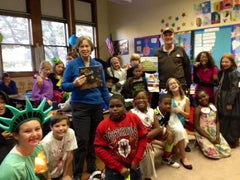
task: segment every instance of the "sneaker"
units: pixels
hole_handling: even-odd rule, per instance
[[[162,157],[162,161],[163,163],[175,168],[179,168],[180,166],[180,164],[176,162],[169,157],[168,158],[164,157]]]

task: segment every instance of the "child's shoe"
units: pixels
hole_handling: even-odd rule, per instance
[[[180,164],[176,162],[169,157],[168,158],[164,157],[162,157],[162,161],[163,163],[175,168],[179,168],[180,166]]]

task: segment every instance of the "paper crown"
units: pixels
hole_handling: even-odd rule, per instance
[[[26,106],[25,110],[20,111],[14,107],[9,105],[5,105],[5,107],[9,109],[12,112],[13,116],[12,118],[0,117],[0,128],[9,132],[15,132],[20,125],[28,121],[34,120],[38,120],[41,124],[43,124],[49,120],[52,116],[53,115],[47,116],[50,111],[51,111],[52,107],[52,106],[47,109],[48,110],[43,111],[44,105],[45,107],[46,98],[44,98],[40,105],[39,104],[38,108],[33,108],[32,105],[29,100],[27,96],[26,98]]]
[[[54,64],[58,64],[61,60],[59,58],[53,57],[51,60],[52,63]]]

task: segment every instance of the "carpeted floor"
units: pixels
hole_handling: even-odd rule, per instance
[[[240,180],[240,147],[238,147],[234,149],[232,149],[232,153],[231,157],[218,160],[213,160],[205,157],[201,152],[198,147],[199,146],[195,146],[195,141],[191,141],[189,146],[191,147],[191,152],[187,153],[188,158],[192,164],[193,166],[193,170],[189,170],[185,169],[182,165],[180,168],[176,169],[163,164],[161,164],[159,168],[157,170],[157,176],[156,178],[152,178],[152,180],[157,180],[161,179],[166,180]]]

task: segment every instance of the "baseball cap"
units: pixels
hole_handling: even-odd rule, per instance
[[[168,27],[164,29],[162,33],[163,34],[167,33],[168,32],[174,33],[174,32],[173,28],[170,28]]]

